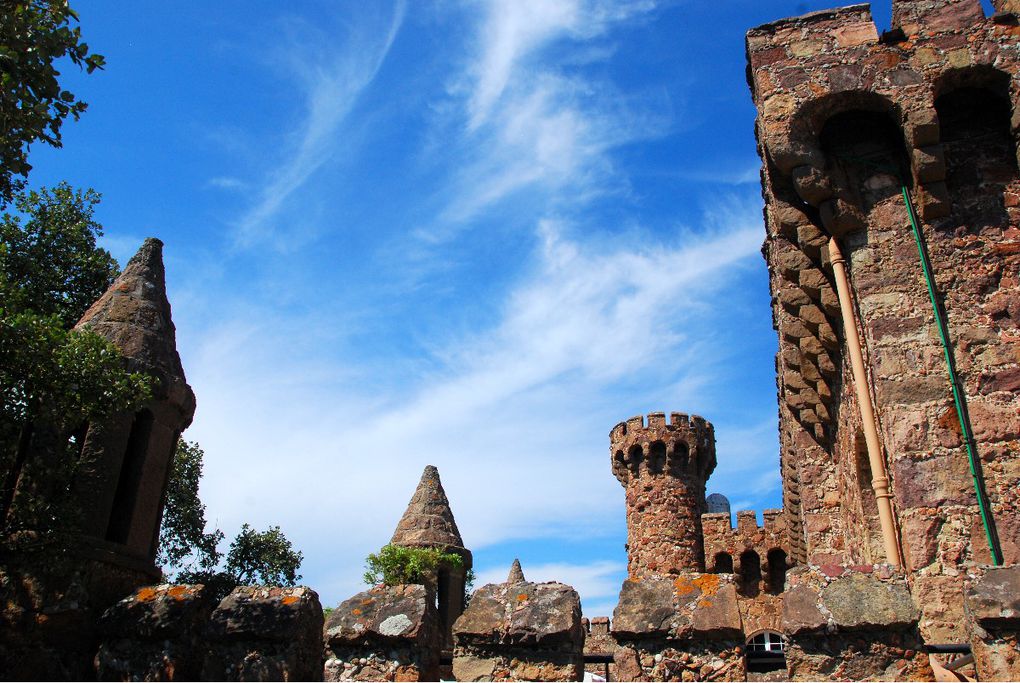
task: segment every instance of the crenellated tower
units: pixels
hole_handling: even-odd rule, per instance
[[[705,561],[701,516],[705,511],[705,485],[716,465],[715,441],[713,426],[701,417],[672,412],[668,423],[664,413],[650,413],[646,422],[643,416],[634,417],[615,426],[610,435],[613,473],[626,489],[628,540],[628,573],[630,577],[654,574],[676,574],[687,571],[705,571]]]

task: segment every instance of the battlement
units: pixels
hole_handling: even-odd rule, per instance
[[[731,572],[742,563],[741,558],[752,552],[757,555],[757,562],[768,564],[770,556],[774,562],[778,551],[782,551],[781,562],[785,563],[789,554],[788,547],[787,522],[783,510],[767,509],[762,512],[763,522],[759,525],[755,511],[745,510],[736,512],[737,526],[732,528],[729,513],[708,513],[701,516],[707,570],[725,573]]]
[[[617,424],[610,433],[611,449],[614,473],[624,485],[632,477],[667,474],[674,476],[693,476],[705,482],[716,466],[714,428],[704,417],[682,413],[671,413],[668,423],[664,412],[657,412],[642,416],[636,416]]]

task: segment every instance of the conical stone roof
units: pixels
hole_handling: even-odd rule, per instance
[[[88,328],[113,343],[125,357],[131,370],[150,373],[160,381],[156,394],[170,395],[193,410],[194,396],[187,384],[176,344],[176,336],[169,302],[166,295],[165,272],[162,256],[163,242],[154,238],[148,238],[107,291],[85,312],[75,329]]]
[[[526,582],[519,559],[515,558],[508,575],[506,583],[513,584]]]
[[[427,465],[413,496],[391,539],[391,544],[404,546],[464,548],[463,543],[436,467]]]

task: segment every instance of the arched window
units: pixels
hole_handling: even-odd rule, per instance
[[[762,576],[761,569],[761,563],[759,555],[753,550],[747,550],[740,555],[740,576],[739,587],[741,594],[747,597],[755,597],[760,591],[760,585]]]
[[[777,594],[782,593],[785,589],[785,582],[787,566],[787,555],[784,550],[777,548],[773,548],[767,553],[768,575],[768,591],[773,594]]]
[[[771,631],[763,631],[749,637],[746,642],[746,662],[748,672],[761,673],[781,670],[786,668],[785,652],[786,648],[786,639],[779,633]]]
[[[689,453],[689,446],[684,441],[678,441],[674,443],[673,450],[669,459],[669,469],[671,474],[676,475],[681,474],[688,469]]]
[[[655,441],[649,445],[648,464],[648,471],[653,474],[658,474],[662,472],[665,465],[666,457],[666,445],[661,441]]]
[[[640,445],[634,444],[629,450],[627,454],[627,463],[628,467],[632,473],[637,474],[643,459],[643,452]]]
[[[713,562],[713,567],[712,572],[717,574],[722,573],[733,573],[733,560],[731,554],[724,552],[720,552],[715,555]]]
[[[875,204],[901,192],[902,182],[909,184],[913,181],[908,166],[902,131],[887,112],[854,109],[836,114],[826,121],[819,138],[820,145],[826,156],[828,172],[836,186],[850,193],[859,207],[867,214]]]

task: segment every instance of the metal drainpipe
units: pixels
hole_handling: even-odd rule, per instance
[[[846,264],[835,237],[831,237],[828,245],[841,312],[848,353],[850,357],[853,379],[860,410],[872,477],[872,485],[876,499],[887,562],[897,567],[902,567],[902,558],[894,521],[888,475],[879,439],[876,419],[872,402],[854,310],[853,296],[847,276]]]

